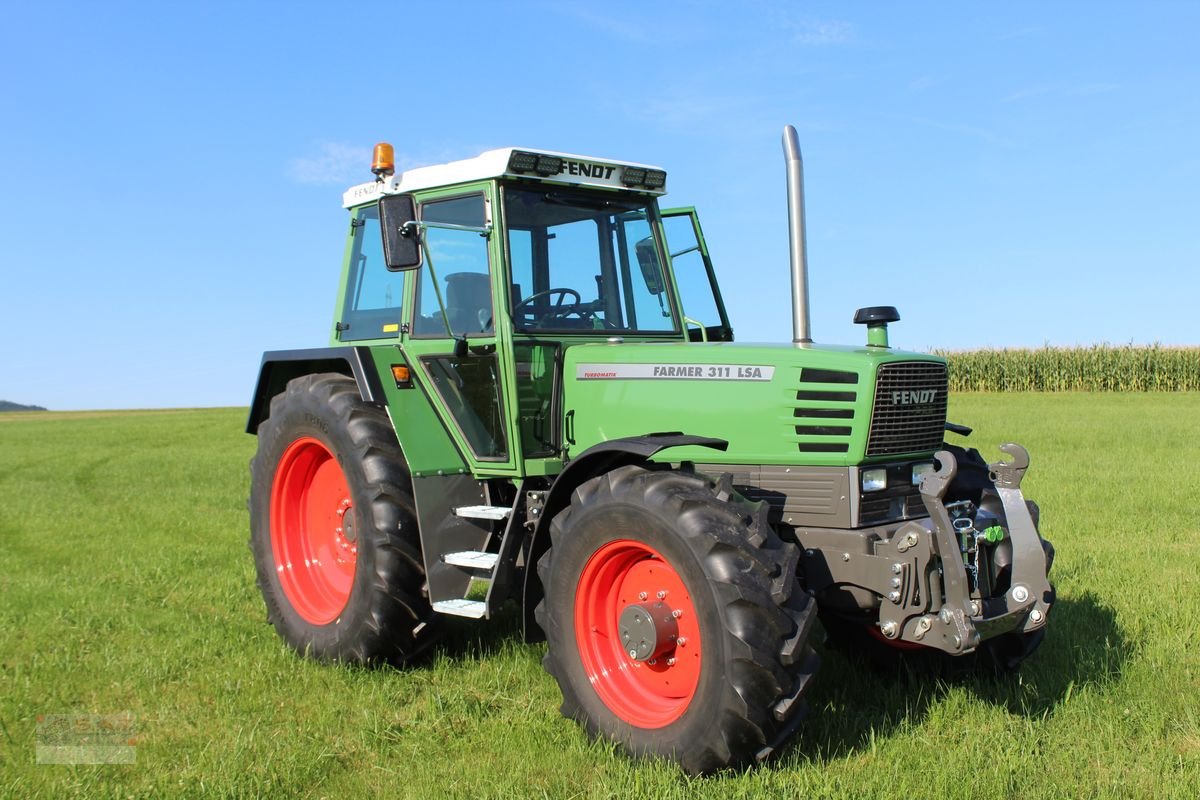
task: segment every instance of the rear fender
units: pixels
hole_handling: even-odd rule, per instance
[[[283,391],[290,380],[304,375],[329,372],[343,374],[356,380],[362,400],[371,403],[384,404],[385,396],[369,347],[348,347],[320,348],[264,352],[246,426],[246,433],[256,434],[258,427],[268,416],[272,397]]]

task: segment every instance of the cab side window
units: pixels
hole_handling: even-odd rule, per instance
[[[399,333],[400,311],[403,294],[404,272],[389,272],[384,264],[377,206],[372,205],[357,210],[352,221],[352,243],[345,299],[338,330],[338,338],[342,341],[397,337]]]
[[[492,297],[486,239],[477,232],[433,227],[425,227],[422,232],[427,250],[427,262],[420,271],[414,328],[415,336],[446,337],[447,321],[454,335],[490,333],[494,326]],[[421,208],[421,218],[424,222],[474,226],[483,226],[485,222],[484,198],[479,194],[424,203]],[[444,322],[438,300],[439,291],[447,316]]]

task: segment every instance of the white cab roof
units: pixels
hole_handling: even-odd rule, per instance
[[[343,205],[348,208],[376,200],[383,195],[403,193],[504,176],[519,178],[531,178],[545,183],[606,187],[657,195],[665,194],[665,184],[660,188],[631,187],[624,185],[621,181],[624,169],[663,171],[658,167],[639,163],[526,148],[503,148],[484,152],[476,157],[438,165],[415,168],[379,181],[373,181],[352,187],[343,194]],[[514,152],[556,157],[562,160],[560,172],[550,177],[509,171],[509,163]]]

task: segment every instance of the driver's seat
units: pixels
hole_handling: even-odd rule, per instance
[[[460,272],[446,275],[446,310],[452,330],[455,334],[475,333],[487,330],[490,326],[492,311],[490,280],[488,274]]]

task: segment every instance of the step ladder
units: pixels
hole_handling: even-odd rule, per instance
[[[460,551],[442,555],[442,562],[468,571],[472,577],[469,587],[481,582],[490,582],[500,557],[497,553],[477,551]],[[437,601],[432,604],[433,611],[450,615],[477,619],[486,616],[488,604],[484,601],[464,598]],[[512,508],[504,506],[476,505],[457,507],[453,509],[454,516],[497,522],[505,520],[511,515]]]

